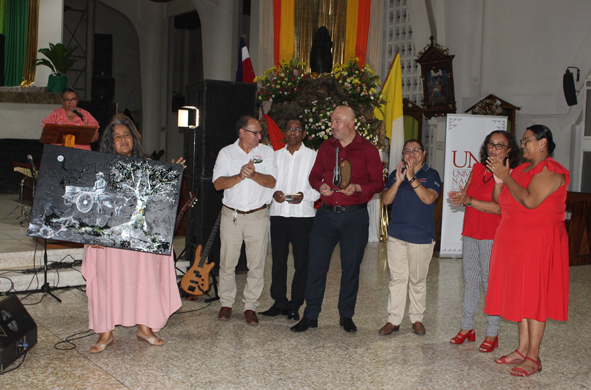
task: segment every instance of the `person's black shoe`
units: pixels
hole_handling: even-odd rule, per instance
[[[319,325],[317,320],[309,319],[307,317],[303,317],[301,321],[297,324],[289,329],[294,332],[303,332],[310,328],[315,328]]]
[[[290,320],[294,320],[299,321],[300,319],[299,313],[298,310],[292,309],[293,310],[289,310],[287,314],[287,319]]]
[[[271,308],[263,312],[261,312],[257,313],[265,316],[269,316],[272,317],[280,315],[286,315],[288,314],[288,310],[286,310],[280,309],[274,306],[271,307]]]
[[[340,320],[340,324],[346,332],[356,332],[357,330],[357,328],[352,319],[353,318],[342,318],[341,316]]]

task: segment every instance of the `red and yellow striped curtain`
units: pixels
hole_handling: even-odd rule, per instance
[[[371,9],[371,0],[273,0],[274,61],[275,66],[284,61],[288,61],[295,57],[299,61],[309,63],[309,54],[312,44],[312,39],[318,28],[324,26],[329,30],[333,44],[333,62],[344,63],[354,57],[358,57],[360,65],[365,65],[366,58]]]

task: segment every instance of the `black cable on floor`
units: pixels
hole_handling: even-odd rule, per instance
[[[19,368],[25,360],[26,356],[27,356],[28,350],[27,350],[23,356],[23,357],[20,363],[15,367],[9,370],[2,371],[1,370],[0,375],[2,375],[15,370]]]
[[[57,343],[54,345],[54,349],[60,350],[63,351],[72,350],[77,348],[76,344],[72,343],[72,341],[92,336],[96,334],[93,330],[88,330],[88,331],[76,333],[66,337],[66,339]],[[59,348],[57,347],[61,344],[68,344],[72,347],[63,348]],[[83,336],[78,337],[74,337],[83,334],[87,334]]]

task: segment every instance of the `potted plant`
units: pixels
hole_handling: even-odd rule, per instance
[[[46,92],[61,92],[67,85],[67,79],[64,73],[78,60],[70,56],[77,48],[76,46],[67,49],[62,43],[55,44],[49,43],[49,48],[42,48],[37,51],[41,53],[48,59],[42,58],[38,59],[34,62],[33,66],[43,65],[48,67],[52,70],[52,74],[49,77]]]

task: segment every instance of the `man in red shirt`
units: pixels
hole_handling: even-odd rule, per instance
[[[384,186],[381,161],[377,148],[355,131],[355,113],[349,106],[338,106],[331,115],[331,128],[333,136],[321,144],[309,178],[310,185],[321,194],[322,205],[316,214],[310,238],[308,275],[305,294],[306,306],[302,320],[290,330],[297,332],[302,332],[317,326],[325,289],[327,273],[335,246],[340,243],[342,273],[338,307],[340,315],[340,324],[348,333],[357,331],[353,318],[359,283],[359,272],[368,238],[369,215],[367,209],[367,204],[374,194],[382,191]],[[337,155],[340,163],[347,159],[351,165],[351,179],[347,187],[340,189],[335,170]]]
[[[96,142],[99,138],[99,134],[98,130],[99,124],[97,120],[87,111],[77,107],[78,100],[78,96],[75,90],[69,87],[65,87],[62,92],[62,107],[59,108],[53,111],[42,121],[41,126],[45,128],[45,124],[61,124],[81,126],[96,126],[96,130],[91,142]],[[76,144],[75,147],[79,149],[91,150],[90,145],[82,145]],[[75,112],[76,111],[81,114],[82,118]]]

